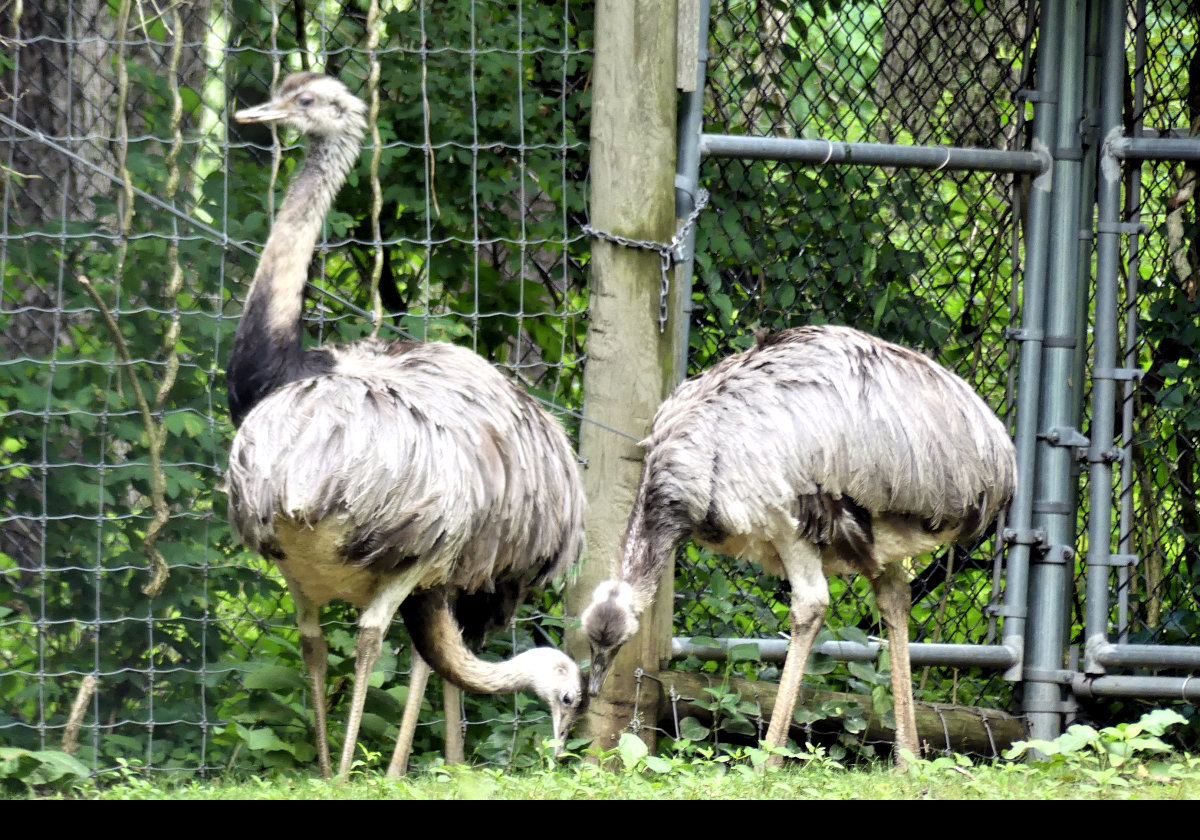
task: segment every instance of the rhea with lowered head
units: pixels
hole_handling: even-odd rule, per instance
[[[1006,430],[989,408],[962,379],[918,353],[846,327],[812,326],[784,331],[684,382],[658,409],[647,441],[643,470],[614,578],[599,584],[581,618],[591,649],[590,693],[597,694],[618,650],[634,633],[677,544],[690,536],[722,553],[750,559],[791,584],[791,637],[766,741],[772,746],[785,746],[807,658],[829,604],[828,575],[854,572],[869,578],[888,634],[898,747],[919,755],[908,648],[909,587],[901,561],[950,541],[978,536],[1015,491],[1015,452]]]

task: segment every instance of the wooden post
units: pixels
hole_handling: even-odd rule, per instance
[[[587,547],[582,571],[567,591],[567,615],[579,616],[598,583],[614,575],[621,541],[639,480],[643,453],[637,442],[647,435],[655,410],[677,381],[671,338],[673,323],[662,329],[659,320],[662,280],[660,256],[656,253],[592,239],[587,362],[584,377],[584,417],[580,435],[580,455],[585,461],[583,480],[589,503],[586,528]],[[667,242],[674,233],[674,178],[676,155],[675,0],[599,0],[597,4],[591,144],[591,224],[598,230],[637,239]],[[673,570],[667,570],[654,606],[641,618],[642,629],[617,656],[601,695],[594,699],[579,732],[593,738],[593,746],[610,750],[635,715],[652,728],[658,715],[659,687],[655,679],[641,679],[640,692],[634,672],[639,667],[654,676],[668,653],[672,613]],[[586,640],[577,629],[567,634],[568,652],[579,661],[590,656]],[[653,749],[653,729],[640,732]]]

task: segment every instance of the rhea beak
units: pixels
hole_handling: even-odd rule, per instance
[[[553,736],[554,740],[553,754],[556,761],[560,758],[564,750],[567,733],[574,717],[573,710],[559,707],[554,709],[552,713]]]
[[[584,688],[584,677],[580,674],[579,685],[571,689],[564,691],[559,702],[550,703],[551,709],[554,744],[554,760],[561,758],[570,729],[577,718],[586,711],[589,704],[589,698]]]
[[[257,123],[281,121],[290,115],[285,109],[273,102],[269,102],[261,105],[237,111],[234,115],[234,119],[240,123]]]
[[[554,760],[561,758],[570,729],[584,705],[572,706],[555,704],[552,710],[552,720],[554,744]]]
[[[608,653],[593,649],[590,662],[589,685],[588,692],[590,696],[597,696],[607,676],[610,665]]]

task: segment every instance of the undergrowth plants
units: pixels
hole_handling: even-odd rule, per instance
[[[366,763],[357,763],[345,780],[324,781],[290,768],[252,776],[235,771],[214,781],[149,774],[136,762],[122,762],[112,771],[89,778],[64,754],[40,755],[10,748],[0,752],[0,791],[7,797],[154,799],[700,799],[793,798],[848,799],[929,799],[1200,798],[1200,756],[1170,753],[1161,735],[1187,721],[1172,710],[1157,710],[1144,715],[1140,721],[1097,729],[1078,723],[1054,741],[1029,740],[1018,743],[1001,760],[975,761],[964,755],[945,755],[930,759],[911,758],[908,770],[899,771],[878,760],[849,766],[814,744],[781,751],[790,759],[782,769],[767,768],[764,763],[773,750],[764,747],[688,742],[672,753],[652,756],[639,736],[626,732],[613,750],[568,751],[565,761],[555,762],[546,743],[539,764],[524,770],[466,766],[434,766],[401,779],[387,779]]]
[[[1161,738],[1171,727],[1188,724],[1188,719],[1170,709],[1158,709],[1147,713],[1137,722],[1119,724],[1098,729],[1086,724],[1074,724],[1053,740],[1033,740],[1016,742],[1005,754],[1006,759],[1014,760],[1029,756],[1038,764],[1077,773],[1097,783],[1125,785],[1132,776],[1150,776],[1166,780],[1183,778],[1200,779],[1200,756],[1173,754],[1170,746]]]

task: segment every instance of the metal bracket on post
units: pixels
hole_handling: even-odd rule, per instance
[[[1024,608],[1018,607],[996,604],[985,606],[984,611],[988,616],[1023,619],[1027,617],[1027,612]]]
[[[1045,440],[1050,446],[1075,447],[1087,447],[1091,441],[1074,427],[1058,426],[1049,429],[1037,435],[1038,439]]]
[[[1032,504],[1032,512],[1038,514],[1043,514],[1067,516],[1071,515],[1075,510],[1073,502],[1065,501],[1035,500]]]
[[[1073,546],[1062,544],[1048,546],[1039,562],[1046,564],[1066,564],[1072,562],[1076,553]]]
[[[1107,554],[1102,562],[1095,562],[1093,554],[1089,553],[1087,559],[1087,565],[1091,565],[1122,568],[1132,568],[1137,566],[1140,562],[1140,555],[1134,554]]]
[[[1082,461],[1087,460],[1090,443],[1089,438],[1073,427],[1060,426],[1051,428],[1044,432],[1036,434],[1038,439],[1046,441],[1050,446],[1076,448],[1075,456],[1077,460]]]
[[[1022,342],[1027,341],[1042,341],[1044,337],[1044,333],[1041,329],[1008,327],[1003,330],[1003,334],[1006,339],[1014,340]]]
[[[1078,343],[1077,338],[1073,335],[1046,335],[1043,340],[1043,347],[1048,348],[1053,348],[1072,349],[1076,348]]]
[[[1111,368],[1107,369],[1096,369],[1093,373],[1093,379],[1108,379],[1116,381],[1138,381],[1145,377],[1146,371],[1140,368]]]
[[[1005,528],[1002,534],[1003,541],[1010,544],[1026,545],[1041,550],[1047,546],[1045,530],[1039,529],[1025,529]]]
[[[1022,682],[1050,684],[1061,686],[1071,686],[1075,679],[1076,674],[1069,670],[1047,670],[1031,668],[1025,668],[1021,674]],[[1064,714],[1069,715],[1077,711],[1078,707],[1073,697],[1069,693],[1065,699],[1057,701],[1032,701],[1028,699],[1029,692],[1026,692],[1026,699],[1022,706],[1022,711],[1027,714],[1036,713]]]
[[[1016,94],[1017,100],[1035,103],[1039,103],[1056,104],[1058,100],[1055,96],[1049,96],[1036,89],[1019,89]]]
[[[1124,457],[1123,451],[1118,448],[1114,447],[1106,449],[1099,449],[1096,447],[1089,447],[1086,452],[1086,460],[1090,463],[1118,463],[1122,461]]]
[[[1148,233],[1148,226],[1142,223],[1117,223],[1099,222],[1096,227],[1097,232],[1102,234],[1135,235],[1140,235]]]

